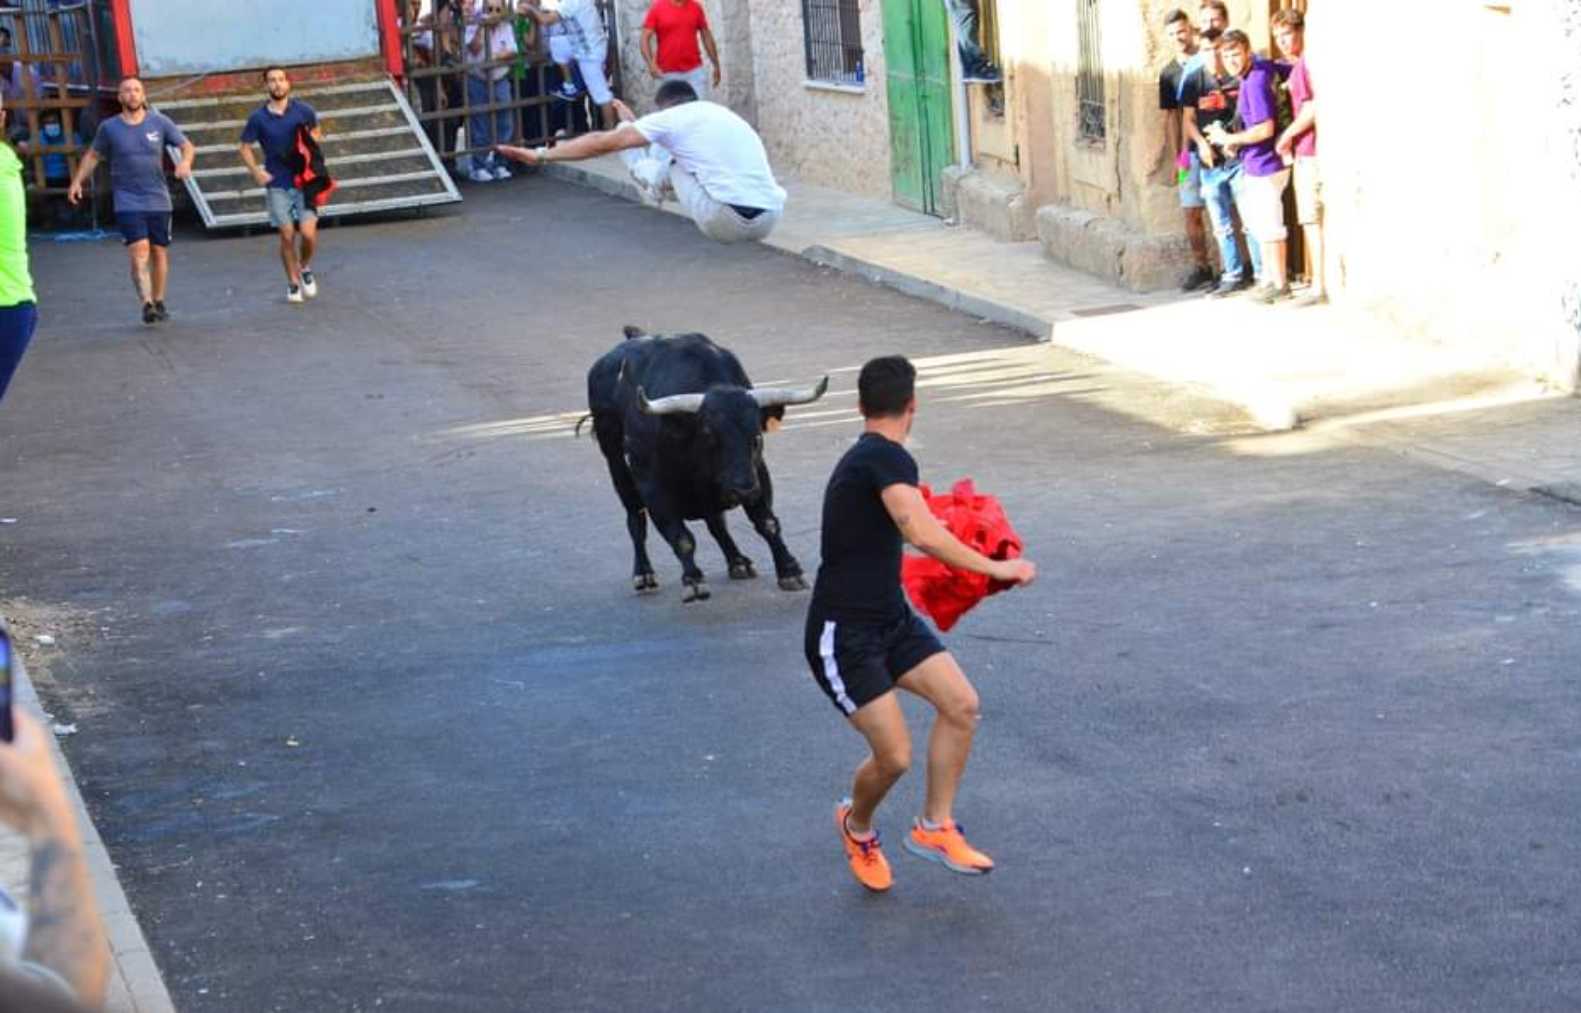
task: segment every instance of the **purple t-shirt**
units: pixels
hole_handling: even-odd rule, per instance
[[[1294,64],[1288,83],[1293,113],[1298,116],[1306,103],[1314,98],[1308,69],[1304,56]],[[1294,154],[1298,157],[1315,157],[1317,153],[1317,132],[1315,126],[1300,135],[1294,146]]]
[[[1238,102],[1238,117],[1244,130],[1269,121],[1277,121],[1277,89],[1280,78],[1277,65],[1265,59],[1254,58],[1252,68],[1243,81],[1240,90]],[[1241,148],[1241,162],[1248,175],[1259,177],[1270,176],[1285,168],[1282,160],[1275,150],[1277,135],[1271,135],[1267,140]]]

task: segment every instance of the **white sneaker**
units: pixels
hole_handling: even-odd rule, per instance
[[[300,276],[302,293],[306,298],[311,299],[315,298],[318,293],[318,288],[315,275],[310,269],[303,269]]]
[[[493,174],[483,167],[473,168],[468,178],[473,182],[478,183],[484,183],[493,182],[495,178]]]
[[[494,179],[499,181],[510,180],[512,177],[512,171],[504,164],[499,164],[493,167],[493,173]]]
[[[288,285],[287,301],[290,303],[299,304],[304,302],[304,296],[301,287],[296,285]]]

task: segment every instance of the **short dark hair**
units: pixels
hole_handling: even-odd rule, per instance
[[[279,71],[289,80],[290,76],[289,71],[285,67],[278,65],[272,65],[265,68],[262,73],[262,77],[266,82],[269,75],[275,71]]]
[[[1199,11],[1202,9],[1212,8],[1228,20],[1229,16],[1228,8],[1224,0],[1203,0],[1199,5]]]
[[[1274,15],[1272,22],[1274,27],[1286,27],[1290,29],[1300,31],[1304,30],[1304,15],[1299,9],[1287,8],[1281,10]]]
[[[1183,21],[1189,22],[1189,17],[1184,10],[1178,8],[1174,8],[1167,12],[1162,22],[1166,28],[1178,22]]]
[[[865,418],[891,417],[901,415],[914,397],[916,370],[912,363],[903,356],[895,355],[872,359],[862,367],[858,379],[859,409]]]
[[[1217,41],[1217,47],[1222,48],[1228,46],[1244,46],[1251,49],[1251,42],[1248,34],[1239,29],[1229,29],[1223,33]]]
[[[677,79],[664,82],[659,88],[655,97],[655,102],[659,109],[666,109],[684,103],[698,100],[697,92],[689,82]]]

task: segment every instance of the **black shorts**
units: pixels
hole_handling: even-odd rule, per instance
[[[168,247],[171,241],[171,224],[172,216],[170,212],[117,212],[115,216],[117,225],[123,238],[124,245],[130,245],[147,239],[153,246]]]
[[[847,716],[892,689],[898,679],[929,658],[946,650],[932,630],[909,607],[903,616],[889,624],[862,624],[838,622],[828,619],[816,605],[809,611],[805,633],[804,650],[816,681],[837,708]]]

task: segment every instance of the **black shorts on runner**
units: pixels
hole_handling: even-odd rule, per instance
[[[809,611],[803,648],[816,681],[837,708],[846,716],[892,689],[898,679],[929,658],[946,650],[932,630],[909,607],[903,616],[887,626],[837,622],[826,618],[815,606]]]
[[[172,216],[170,212],[116,212],[116,222],[123,239],[123,244],[128,246],[141,241],[149,241],[153,246],[168,247],[171,243],[171,220]]]

